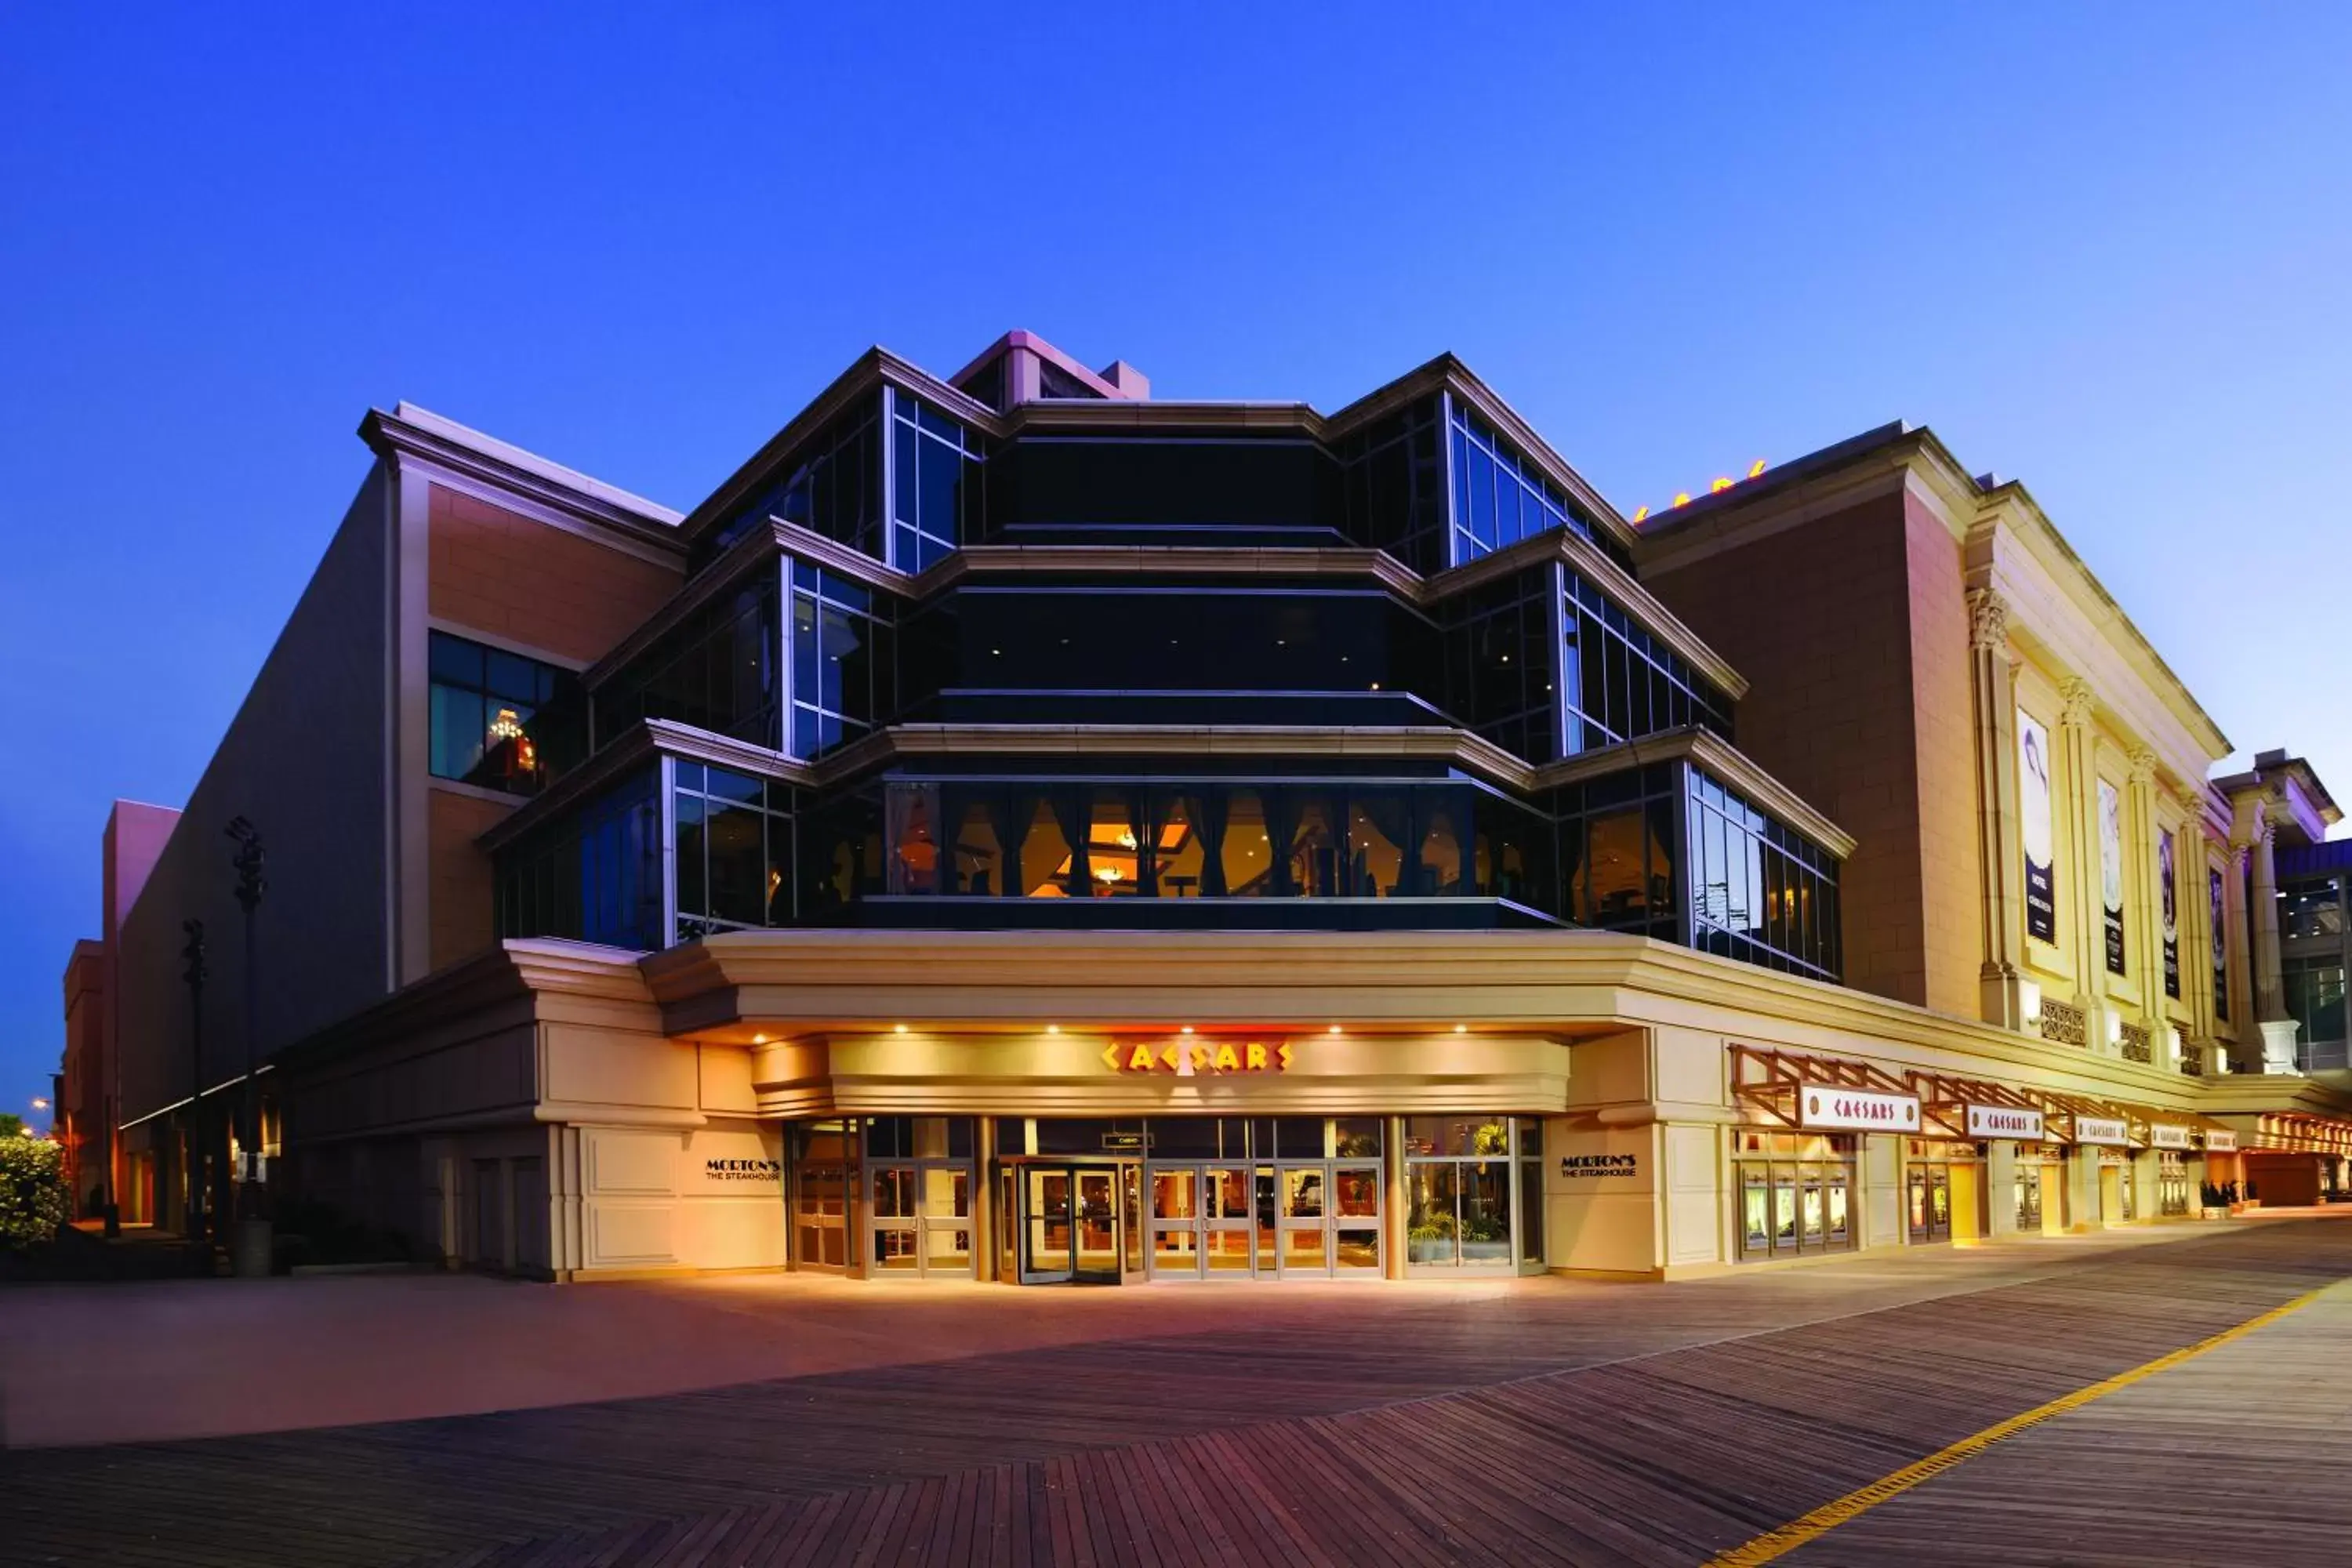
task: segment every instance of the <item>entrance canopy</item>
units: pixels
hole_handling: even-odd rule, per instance
[[[1806,1131],[1878,1131],[1916,1135],[1924,1130],[1920,1099],[1910,1087],[1884,1069],[1865,1062],[1733,1043],[1730,1047],[1733,1098],[1737,1103],[1778,1125]]]
[[[2099,1147],[2123,1148],[2134,1146],[2130,1112],[2126,1108],[2112,1102],[2064,1091],[2036,1089],[2025,1093],[2042,1109],[2052,1141]]]
[[[1912,1089],[1921,1097],[1927,1120],[1946,1136],[1965,1141],[2004,1140],[2039,1143],[2050,1137],[2044,1108],[2024,1091],[1990,1080],[1915,1070],[1906,1075]]]

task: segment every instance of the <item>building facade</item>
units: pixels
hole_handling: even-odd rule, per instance
[[[117,1176],[128,1208],[172,1225],[249,1079],[275,1194],[396,1231],[450,1261],[566,1279],[730,1267],[1046,1282],[1578,1272],[1652,1279],[1825,1253],[2180,1217],[2270,1157],[2296,1190],[2333,1187],[2352,1099],[2294,1043],[2281,939],[2263,937],[2283,824],[2315,842],[2335,809],[2302,763],[2210,780],[2230,745],[2018,487],[1967,476],[1928,432],[1888,426],[1636,523],[1615,510],[1468,368],[1442,357],[1328,416],[1299,404],[1167,402],[1124,363],[1097,372],[1017,331],[948,378],[872,351],[688,514],[675,513],[405,405],[362,424],[376,460],[242,712],[91,964],[114,976]],[[271,886],[248,925],[228,869],[230,816],[267,837]],[[203,986],[187,984],[190,921],[208,934]]]

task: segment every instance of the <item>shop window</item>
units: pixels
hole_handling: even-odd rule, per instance
[[[430,731],[427,761],[431,775],[512,794],[535,795],[546,780],[549,759],[544,753],[550,725],[562,722],[561,712],[542,713],[576,701],[576,683],[569,673],[551,665],[436,630],[428,634]]]
[[[1746,1261],[1853,1249],[1857,1244],[1853,1220],[1853,1197],[1855,1185],[1854,1139],[1850,1135],[1822,1135],[1743,1129],[1732,1132],[1734,1175],[1739,1210],[1738,1258]]]
[[[1509,1118],[1454,1115],[1406,1119],[1407,1264],[1423,1268],[1501,1269],[1541,1263],[1542,1225],[1539,1122]],[[1522,1167],[1536,1166],[1532,1178]]]

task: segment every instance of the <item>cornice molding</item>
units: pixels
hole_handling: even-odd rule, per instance
[[[395,468],[410,463],[427,472],[488,487],[493,503],[507,496],[551,509],[568,521],[586,525],[604,542],[673,568],[681,562],[686,545],[677,530],[678,513],[404,403],[395,412],[371,409],[357,428],[362,440]]]

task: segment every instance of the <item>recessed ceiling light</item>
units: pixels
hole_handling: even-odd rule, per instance
[[[908,1026],[902,1023],[894,1026],[894,1033],[901,1035],[908,1033]]]

